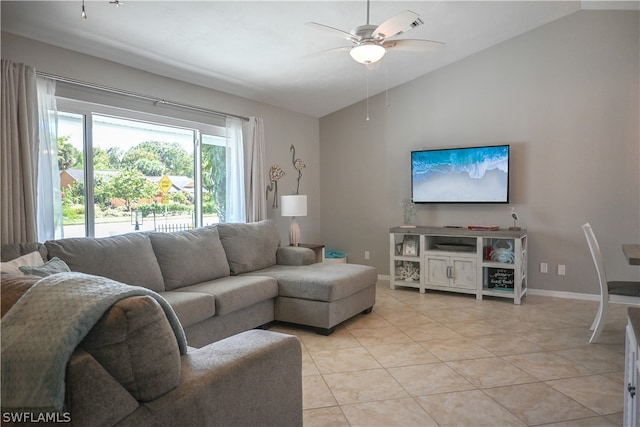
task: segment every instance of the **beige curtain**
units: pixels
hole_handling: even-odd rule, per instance
[[[0,240],[2,244],[37,241],[36,210],[38,147],[38,119],[36,73],[34,67],[15,63],[2,59],[1,93],[0,178]]]
[[[267,218],[267,201],[264,195],[267,185],[267,178],[265,144],[264,135],[263,119],[260,117],[250,117],[248,122],[245,126],[244,137],[245,159],[245,200],[247,222],[256,222]]]

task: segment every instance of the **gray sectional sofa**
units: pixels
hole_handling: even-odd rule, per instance
[[[33,273],[40,269],[52,274],[59,267],[92,276],[65,273],[44,279],[31,275],[1,274],[2,316],[12,317],[12,305],[34,300],[22,296],[50,278],[82,277],[83,283],[109,279],[154,290],[170,303],[184,331],[189,349],[183,354],[161,306],[150,296],[129,296],[113,304],[76,347],[66,366],[64,407],[58,415],[73,425],[172,426],[178,425],[233,426],[263,425],[267,426],[302,425],[302,373],[300,344],[296,337],[275,332],[252,330],[279,321],[309,326],[324,334],[330,333],[337,324],[361,312],[370,312],[375,302],[376,269],[367,266],[347,264],[316,264],[314,251],[305,248],[280,246],[278,232],[271,220],[248,224],[226,224],[172,233],[135,233],[105,238],[75,238],[1,246],[2,263],[26,256],[31,260],[36,250],[47,264],[26,269]],[[25,413],[20,405],[6,407],[3,400],[2,416]],[[66,315],[66,305],[58,304],[55,312]]]
[[[308,248],[281,246],[278,232],[271,219],[259,222],[243,224],[221,224],[192,230],[170,233],[133,233],[105,238],[73,238],[47,241],[39,248],[46,260],[56,257],[64,261],[71,270],[105,277],[131,285],[138,285],[156,291],[170,303],[182,324],[190,346],[200,347],[246,330],[265,326],[274,321],[288,322],[315,328],[319,333],[330,334],[336,325],[362,312],[370,312],[375,302],[376,268],[353,264],[315,264],[315,253]],[[22,249],[3,248],[2,259],[21,255]]]

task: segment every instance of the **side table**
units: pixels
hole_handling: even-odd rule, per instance
[[[316,256],[316,263],[320,263],[324,262],[325,246],[326,245],[316,244],[306,244],[300,243],[298,247],[302,247],[311,249],[315,252]]]

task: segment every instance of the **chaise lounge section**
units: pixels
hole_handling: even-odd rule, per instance
[[[370,313],[375,302],[375,287],[370,284],[375,284],[377,277],[376,270],[366,266],[354,264],[323,264],[319,263],[306,265],[293,269],[287,266],[277,265],[248,274],[267,275],[277,280],[279,290],[278,296],[275,300],[275,319],[280,321],[311,326],[320,334],[329,335],[334,332],[335,326],[361,312],[366,314]]]

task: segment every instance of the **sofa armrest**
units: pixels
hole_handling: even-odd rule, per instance
[[[278,248],[276,255],[276,263],[279,265],[298,266],[312,264],[316,262],[316,258],[315,253],[312,249],[293,246],[282,246]]]
[[[250,330],[195,350],[182,357],[182,377],[178,387],[153,401],[145,403],[122,422],[127,425],[154,425],[163,426],[182,425],[233,426],[302,426],[302,367],[300,342],[295,336],[261,330]]]
[[[72,355],[67,366],[66,379],[66,398],[67,410],[70,414],[73,425],[113,425],[121,419],[134,412],[140,406],[135,398],[97,361],[89,353],[77,348]]]

